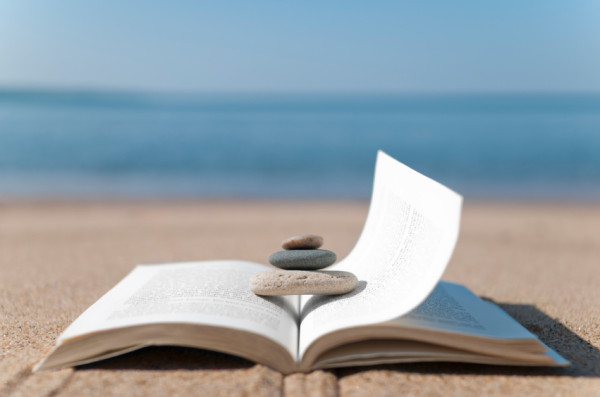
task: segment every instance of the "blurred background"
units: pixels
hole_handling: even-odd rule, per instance
[[[459,1],[303,2],[252,1],[204,2],[105,1],[101,2],[32,1],[12,2],[0,0],[0,198],[219,198],[332,198],[369,199],[376,153],[379,149],[472,199],[600,200],[600,1],[494,2]]]

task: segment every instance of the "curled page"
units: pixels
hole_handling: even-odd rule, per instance
[[[335,296],[304,296],[302,300],[299,352],[300,357],[311,342],[320,336],[339,329],[388,321],[408,313],[426,299],[438,282],[450,259],[458,237],[462,202],[461,196],[435,181],[413,170],[380,151],[378,153],[372,198],[368,216],[359,240],[350,254],[337,264],[327,269],[349,271],[357,276],[359,283],[355,291],[345,295]]]

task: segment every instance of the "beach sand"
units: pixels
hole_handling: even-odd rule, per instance
[[[316,395],[328,396],[381,395],[600,395],[600,205],[588,204],[499,203],[465,203],[460,240],[443,279],[464,284],[479,295],[495,302],[557,352],[572,362],[571,367],[558,369],[503,367],[441,363],[349,368],[287,376],[243,359],[203,350],[161,347],[150,348],[76,370],[70,369],[32,374],[30,369],[49,352],[61,331],[132,269],[135,264],[231,258],[265,262],[270,253],[278,249],[281,238],[300,232],[313,232],[325,236],[325,247],[345,257],[358,238],[367,212],[367,202],[270,202],[266,201],[132,202],[102,202],[70,203],[58,202],[0,203],[0,396],[102,396],[111,394],[152,396],[225,395],[287,396]]]

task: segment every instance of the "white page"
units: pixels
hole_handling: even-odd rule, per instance
[[[547,350],[543,353],[558,365],[567,365],[568,361],[546,346],[533,334],[497,306],[481,299],[464,286],[448,282],[440,281],[429,297],[417,307],[402,317],[391,320],[392,323],[405,328],[409,327],[421,329],[441,330],[457,334],[463,334],[471,336],[510,340],[534,340],[539,343],[540,350]],[[539,351],[533,345],[533,351]]]
[[[415,309],[403,316],[390,321],[401,326],[445,331],[484,337],[503,339],[538,339],[531,333],[494,304],[482,300],[465,287],[457,284],[440,281],[430,296]]]
[[[417,361],[427,359],[507,364],[568,365],[567,361],[540,342],[537,337],[495,305],[481,299],[462,285],[440,281],[427,299],[409,313],[384,323],[389,326],[399,326],[399,331],[406,335],[406,329],[414,328],[414,337],[422,336],[425,331],[445,331],[452,334],[451,342],[439,333],[431,343],[405,339],[391,340],[376,340],[344,345],[328,352],[324,358],[319,359],[319,367],[329,362],[336,365],[347,364],[371,364],[387,362]],[[488,345],[484,351],[472,344],[480,338],[491,338],[495,341],[507,341],[504,345]],[[458,344],[456,337],[464,336]],[[521,341],[532,341],[526,344]]]
[[[236,261],[208,261],[167,264],[161,265],[140,265],[86,311],[64,331],[59,340],[67,339],[95,331],[146,324],[182,323],[201,324],[239,329],[259,334],[277,342],[289,350],[291,357],[296,357],[298,333],[297,319],[298,301],[297,296],[263,298],[252,293],[249,288],[249,279],[255,273],[267,270],[266,266],[248,262]]]
[[[458,236],[462,197],[444,186],[418,173],[383,153],[378,153],[372,199],[369,212],[364,228],[357,244],[348,256],[330,269],[350,271],[358,277],[359,285],[354,292],[340,296],[302,296],[301,325],[299,351],[300,357],[313,340],[322,335],[339,329],[386,321],[401,316],[414,308],[426,298],[438,282],[451,256]]]

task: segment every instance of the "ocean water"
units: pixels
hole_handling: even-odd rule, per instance
[[[600,94],[408,95],[194,94],[168,94],[0,90],[0,197],[128,197],[335,198],[366,199],[370,195],[376,151],[381,149],[411,167],[443,183],[470,198],[491,198],[600,200]]]

